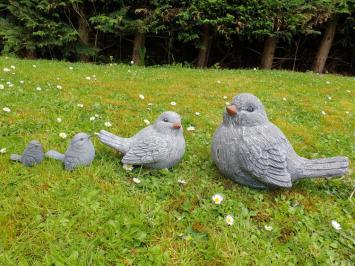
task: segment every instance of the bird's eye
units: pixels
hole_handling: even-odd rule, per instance
[[[163,119],[164,122],[168,122],[168,119],[166,118]]]
[[[254,110],[255,109],[251,106],[250,105],[247,109],[248,112],[253,112]]]
[[[83,141],[84,139],[85,138],[80,138],[80,141]]]

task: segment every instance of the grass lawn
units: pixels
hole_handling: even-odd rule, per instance
[[[355,159],[354,144],[355,78],[280,71],[226,70],[200,70],[177,67],[141,67],[122,65],[98,65],[38,60],[34,61],[0,57],[0,82],[5,88],[0,91],[0,147],[5,147],[8,151],[0,156],[0,265],[215,265],[324,264],[351,265],[354,261],[355,226],[354,221],[354,175],[352,162],[348,176],[331,180],[319,179],[300,181],[290,190],[262,191],[240,186],[222,177],[211,161],[210,148],[212,135],[220,123],[225,102],[241,91],[254,93],[264,102],[270,119],[282,129],[299,154],[309,158],[342,155],[348,156],[351,162]],[[170,171],[160,171],[136,168],[131,172],[124,171],[120,162],[120,155],[94,138],[96,157],[91,166],[70,172],[64,171],[60,162],[47,159],[31,169],[9,161],[10,153],[21,153],[30,140],[39,139],[46,150],[55,149],[64,152],[71,137],[81,131],[92,133],[105,129],[123,136],[129,136],[145,126],[144,118],[152,122],[164,110],[173,110],[182,115],[187,150],[182,162]],[[222,194],[224,199],[221,205],[214,205],[210,197],[216,193]],[[235,218],[234,226],[227,225],[224,218],[229,214]],[[331,225],[333,219],[343,228],[337,231]],[[59,137],[61,131],[69,135],[65,141]],[[137,176],[142,182],[138,185],[131,180]],[[104,124],[107,120],[113,125],[108,130]],[[188,126],[194,126],[196,131],[185,131]],[[187,184],[179,184],[178,179],[186,180]],[[10,108],[11,112],[2,111],[4,107]],[[96,114],[100,116],[94,120],[89,119]],[[145,100],[140,99],[139,94],[144,94]]]

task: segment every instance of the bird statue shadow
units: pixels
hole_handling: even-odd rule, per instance
[[[230,105],[226,107],[223,117],[223,122],[216,131],[213,137],[212,144],[212,159],[221,173],[226,177],[242,185],[262,189],[291,188],[294,182],[305,178],[328,177],[343,176],[347,171],[349,161],[347,157],[340,156],[328,158],[312,159],[303,158],[296,153],[287,138],[279,128],[269,121],[264,107],[260,100],[254,95],[246,93],[242,93],[234,97]]]

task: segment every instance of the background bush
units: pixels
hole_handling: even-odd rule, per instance
[[[0,0],[0,49],[4,55],[12,53],[20,57],[35,58],[53,58],[73,61],[118,62],[133,62],[140,65],[169,64],[183,64],[201,67],[246,68],[254,67],[291,69],[303,71],[311,69],[316,72],[326,71],[347,74],[354,74],[355,36],[355,0],[286,0],[195,0],[187,1],[165,0],[106,0]]]

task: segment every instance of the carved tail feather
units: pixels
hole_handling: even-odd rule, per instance
[[[338,157],[325,158],[315,159],[305,159],[303,163],[303,168],[301,174],[303,176],[298,179],[306,178],[323,177],[333,177],[340,176],[344,175],[347,171],[348,165],[349,165],[349,161],[347,157],[338,156]]]
[[[51,150],[46,153],[46,157],[58,160],[64,161],[65,155],[58,152],[54,150]]]
[[[120,137],[113,134],[104,130],[101,130],[97,135],[101,142],[115,149],[116,149],[125,154],[129,149],[129,143],[130,145],[129,139]]]
[[[13,161],[20,161],[22,156],[17,154],[11,154],[10,159]]]

